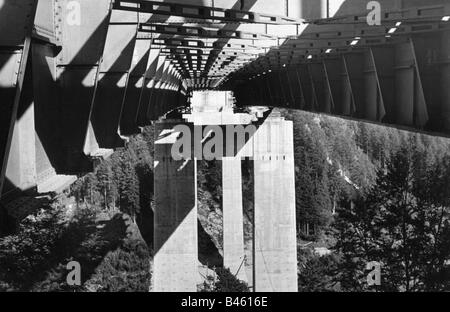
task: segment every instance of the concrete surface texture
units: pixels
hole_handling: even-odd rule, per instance
[[[155,251],[154,260],[154,273],[153,280],[155,292],[197,292],[198,261],[197,204],[197,181],[196,162],[191,160],[174,161],[171,156],[171,145],[177,137],[161,138],[160,134],[168,124],[160,123],[156,125],[155,158],[155,169],[154,173],[155,185],[155,200],[154,223],[155,227],[154,246]]]
[[[253,139],[255,152],[254,160],[255,218],[254,222],[255,242],[255,292],[296,292],[298,288],[297,279],[297,255],[295,189],[293,141],[293,123],[280,118],[274,119],[269,118],[259,128]]]
[[[237,157],[233,158],[223,158],[222,163],[223,214],[223,244],[224,252],[223,256],[224,262],[224,267],[230,269],[231,273],[238,277],[241,280],[246,282],[248,281],[245,270],[244,236],[243,225],[243,214],[242,183],[241,159]]]

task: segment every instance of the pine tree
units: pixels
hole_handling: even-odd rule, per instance
[[[448,200],[450,193],[447,189],[449,177],[436,174],[444,168],[442,164],[420,171],[415,170],[413,158],[420,157],[407,146],[394,155],[389,163],[387,172],[380,171],[376,187],[365,197],[357,201],[353,209],[341,209],[335,226],[338,232],[338,241],[337,248],[343,256],[342,268],[344,288],[351,290],[367,290],[364,268],[367,263],[378,260],[382,265],[384,278],[380,290],[389,291],[411,291],[441,289],[448,287],[449,279],[437,282],[435,276],[442,276],[442,272],[448,272],[444,262],[450,255],[448,249],[449,243],[449,204]]]

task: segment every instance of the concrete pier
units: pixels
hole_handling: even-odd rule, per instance
[[[243,217],[242,182],[241,161],[240,157],[228,157],[222,159],[223,214],[223,233],[224,267],[230,269],[231,273],[236,276],[239,280],[246,282],[248,281],[245,270],[245,265],[244,261],[245,257],[244,246]]]
[[[297,275],[296,215],[295,198],[295,173],[293,146],[293,123],[280,118],[269,117],[260,127],[254,137],[254,156],[255,204],[254,208],[255,246],[255,292],[298,292]]]
[[[192,160],[180,161],[174,161],[171,155],[171,148],[178,135],[168,133],[173,125],[161,122],[156,124],[155,157],[155,163],[154,178],[155,182],[154,193],[155,198],[154,225],[154,248],[155,252],[154,261],[153,289],[157,292],[197,292],[196,284],[198,273],[198,244],[197,221],[197,177],[196,162]]]
[[[30,189],[36,186],[36,161],[35,157],[36,153],[35,142],[34,111],[34,104],[31,102],[27,108],[23,101],[19,104],[18,118],[15,123],[14,128],[6,173],[6,177],[13,186],[23,191]]]

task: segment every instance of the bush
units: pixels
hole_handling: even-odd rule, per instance
[[[142,239],[131,238],[126,240],[122,246],[106,255],[102,262],[97,268],[95,273],[92,277],[86,284],[87,289],[92,290],[110,292],[145,292],[149,291],[151,278],[150,269],[150,261],[151,257],[148,249],[145,243]]]
[[[321,257],[308,250],[299,250],[299,264],[300,270],[298,277],[298,284],[299,292],[332,292],[340,290],[339,283],[337,283],[336,279],[339,275],[337,271],[338,258],[333,254]]]
[[[205,282],[200,292],[238,292],[242,293],[249,292],[249,288],[247,284],[243,282],[238,279],[231,273],[229,269],[221,268],[216,268],[215,271],[217,278],[215,279],[209,276],[208,282]]]

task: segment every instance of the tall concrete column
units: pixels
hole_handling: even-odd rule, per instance
[[[241,161],[240,157],[227,157],[222,159],[222,172],[223,204],[223,233],[224,267],[230,269],[231,273],[241,280],[247,282],[247,277],[245,271],[245,265],[244,261],[245,257],[244,246],[243,217],[242,186],[242,182]]]
[[[254,137],[254,177],[255,197],[254,228],[255,284],[255,292],[298,292],[297,275],[296,213],[295,198],[295,188],[293,138],[293,123],[280,118],[270,117],[259,128]]]
[[[155,196],[154,227],[154,262],[153,289],[157,292],[196,292],[196,282],[198,278],[198,244],[197,221],[197,191],[196,162],[192,160],[180,161],[174,161],[171,155],[171,148],[177,139],[177,135],[173,133],[169,134],[174,124],[160,122],[156,124],[155,159],[154,179],[155,183],[154,192]]]

